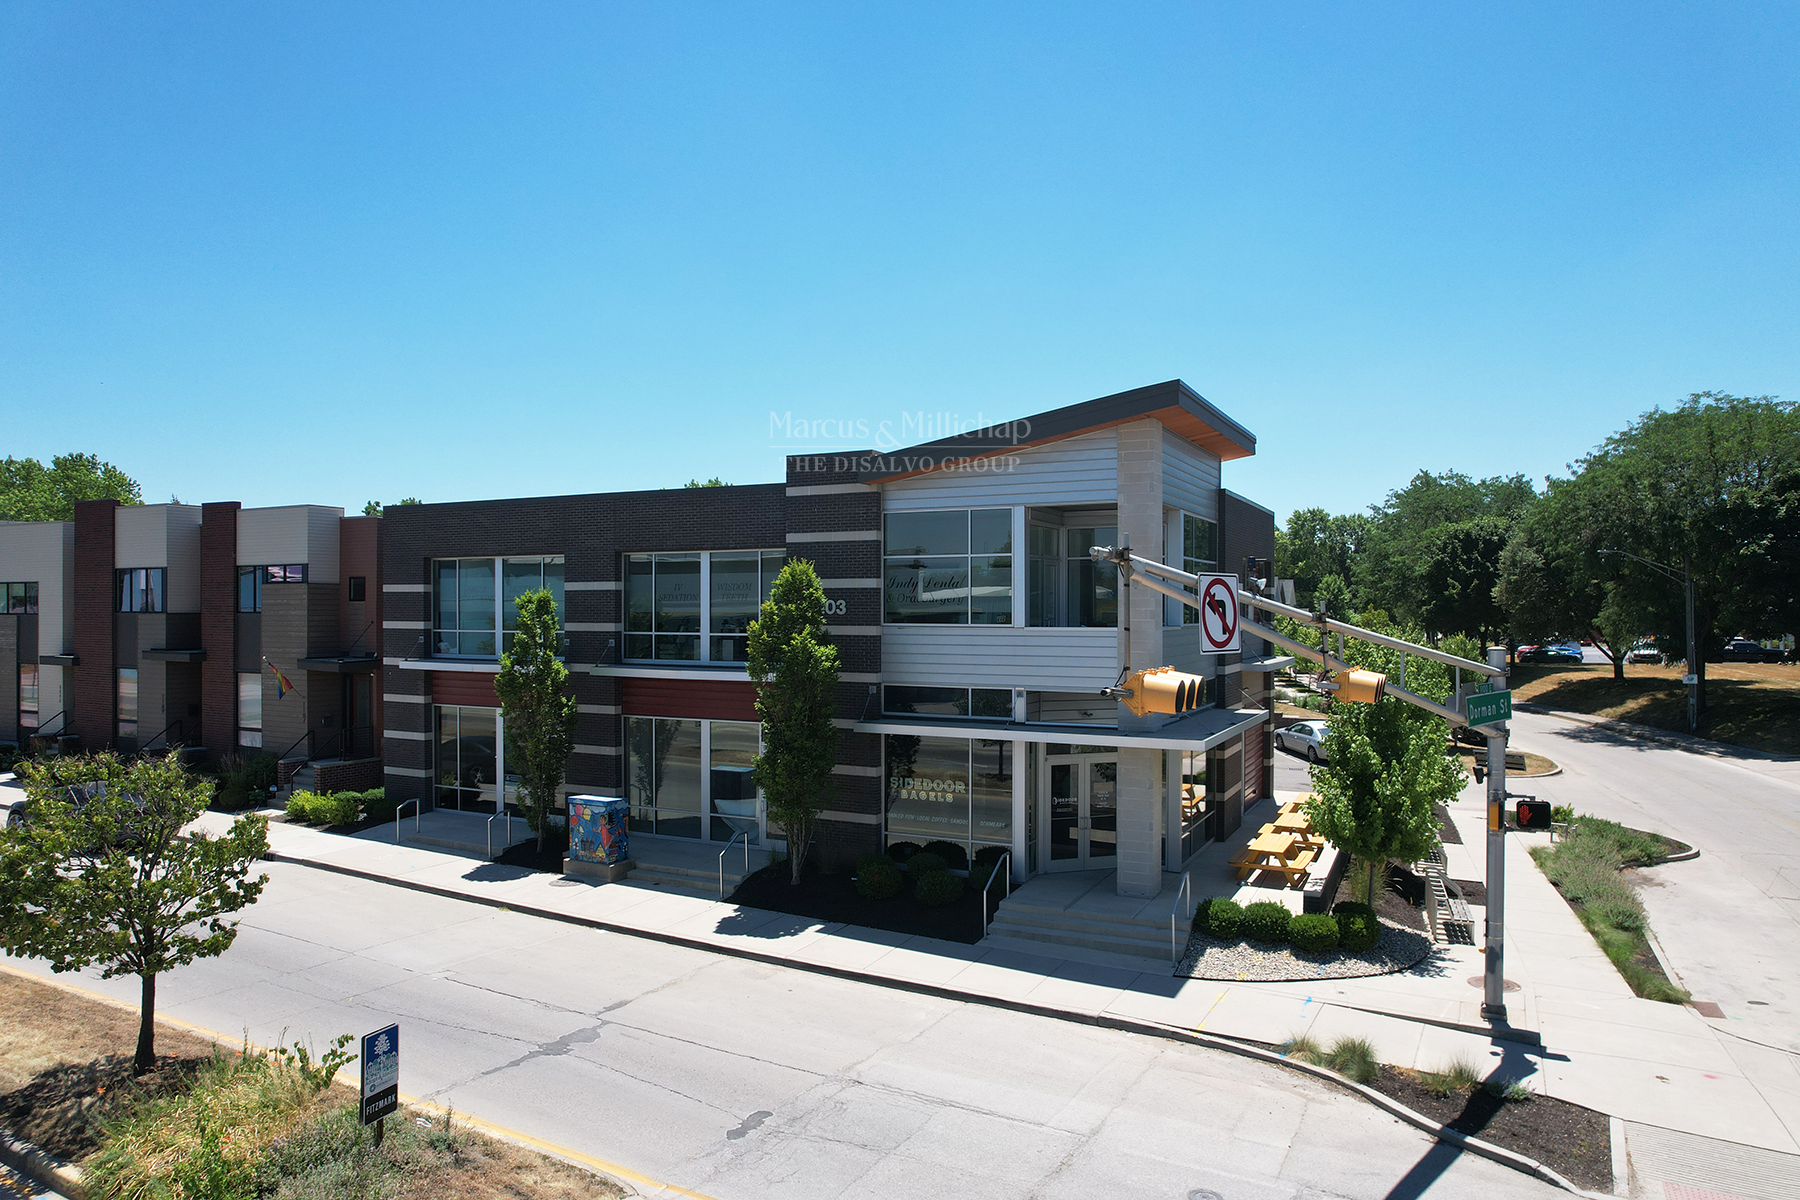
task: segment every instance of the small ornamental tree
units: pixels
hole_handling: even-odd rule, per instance
[[[1375,904],[1377,881],[1389,860],[1418,861],[1436,844],[1439,829],[1433,806],[1454,799],[1465,780],[1460,763],[1447,752],[1443,721],[1390,696],[1375,704],[1334,703],[1323,745],[1328,763],[1310,768],[1315,795],[1305,809],[1319,835],[1370,867],[1367,903]]]
[[[792,883],[798,883],[817,817],[830,796],[839,733],[833,723],[840,654],[826,639],[824,590],[812,562],[794,559],[783,567],[747,636],[747,671],[758,686],[756,706],[762,725],[762,751],[754,761],[755,778],[765,794],[769,820],[783,829],[787,841]]]
[[[105,753],[20,765],[27,798],[25,824],[0,834],[0,946],[13,955],[43,957],[57,973],[99,965],[105,978],[136,974],[141,980],[140,1029],[133,1067],[137,1074],[154,1068],[155,984],[160,973],[224,952],[234,941],[238,922],[222,919],[256,901],[268,878],[250,870],[268,851],[266,818],[254,814],[238,818],[222,838],[184,828],[208,807],[212,785],[188,772],[175,756],[129,762]]]
[[[547,589],[522,594],[517,598],[518,620],[510,648],[501,654],[495,684],[509,743],[509,765],[520,777],[519,803],[531,830],[537,834],[539,855],[543,853],[548,815],[556,806],[572,746],[577,717],[577,701],[570,692],[568,667],[558,658],[562,635],[557,619],[555,599]]]

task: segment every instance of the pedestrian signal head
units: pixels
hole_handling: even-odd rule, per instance
[[[1519,800],[1516,806],[1515,814],[1517,827],[1521,830],[1545,830],[1551,828],[1553,819],[1552,805],[1548,801],[1530,800]]]
[[[1326,686],[1336,692],[1336,700],[1359,703],[1375,703],[1385,696],[1386,674],[1360,669],[1353,669],[1336,674]]]
[[[1206,681],[1204,677],[1178,671],[1170,667],[1157,667],[1133,673],[1113,692],[1134,716],[1143,716],[1153,713],[1179,715],[1199,708],[1205,703]]]

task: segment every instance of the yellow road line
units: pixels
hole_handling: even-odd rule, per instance
[[[647,1176],[630,1168],[464,1113],[457,1116],[460,1121],[501,1139],[524,1145],[600,1173],[615,1176],[654,1194],[684,1197],[690,1200],[716,1200],[710,1196]],[[57,988],[135,1014],[137,1006],[60,978],[47,978],[8,963],[0,962],[0,971],[25,979]],[[242,1046],[246,1039],[242,1037],[232,1038],[197,1024],[159,1014],[156,1021],[188,1031],[226,1046]],[[406,1105],[441,1115],[448,1110],[442,1104],[403,1094],[399,1098]],[[340,1072],[339,1081],[355,1088],[359,1081],[348,1067]]]

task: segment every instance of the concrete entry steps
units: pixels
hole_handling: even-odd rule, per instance
[[[622,883],[716,901],[720,898],[720,853],[727,850],[725,845],[680,839],[637,835],[631,838],[630,855],[635,865]],[[767,866],[773,857],[766,848],[751,847],[747,856],[742,842],[730,848],[724,857],[724,894],[730,896],[747,876]]]
[[[1160,895],[1151,898],[1119,896],[1114,870],[1102,870],[1043,875],[1018,886],[999,906],[987,934],[995,937],[1123,955],[1167,963],[1171,961],[1169,915],[1176,901],[1181,877],[1165,874]]]

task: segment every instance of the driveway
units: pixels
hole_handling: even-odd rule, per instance
[[[1698,859],[1642,871],[1642,897],[1657,939],[1671,967],[1696,1000],[1716,1002],[1724,1013],[1721,1028],[1748,1039],[1800,1053],[1800,772],[1794,764],[1700,753],[1674,745],[1622,736],[1599,727],[1539,714],[1517,713],[1512,723],[1511,745],[1547,755],[1565,768],[1562,776],[1515,781],[1511,789],[1680,840],[1702,851]]]

